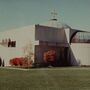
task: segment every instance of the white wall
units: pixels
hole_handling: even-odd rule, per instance
[[[5,65],[5,66],[9,66],[9,60],[12,58],[17,57],[21,57],[23,54],[21,49],[15,48],[10,48],[4,47],[0,45],[0,56],[2,59],[3,61],[4,59]]]
[[[71,46],[71,50],[72,50],[75,57],[78,63],[80,63],[80,65],[90,65],[90,44],[85,43],[87,44],[83,43],[72,43]]]
[[[2,41],[2,39],[5,39],[8,38],[6,39],[10,38],[12,40],[16,40],[16,47],[20,47],[27,43],[29,41],[34,41],[35,39],[35,27],[33,24],[32,26],[28,26],[16,29],[12,30],[8,30],[3,32],[0,32],[0,41]]]
[[[0,45],[0,55],[3,60],[4,58],[5,64],[5,66],[8,66],[9,64],[9,60],[12,58],[16,57],[20,57],[24,56],[24,49],[23,48],[30,44],[32,44],[32,51],[34,54],[34,45],[39,43],[37,42],[39,41],[35,41],[35,25],[31,26],[27,26],[25,27],[12,30],[0,32],[0,41],[1,43],[2,39],[4,39],[8,38],[6,39],[10,38],[12,40],[16,41],[16,47],[9,47],[9,48],[2,45]]]
[[[65,32],[68,44],[70,41],[70,29],[68,28],[64,30],[66,31]]]

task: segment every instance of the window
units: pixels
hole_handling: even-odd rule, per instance
[[[11,40],[9,37],[9,39],[5,38],[7,39],[3,39],[1,43],[1,45],[5,46],[6,47],[16,47],[16,41]]]
[[[9,42],[8,43],[8,47],[16,47],[16,41],[11,41]]]
[[[90,43],[90,33],[84,32],[79,32],[73,37],[72,42],[73,43]]]

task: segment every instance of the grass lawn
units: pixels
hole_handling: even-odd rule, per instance
[[[26,71],[24,70],[20,70],[10,69],[0,68],[0,90],[90,90],[90,68],[82,68],[76,67],[78,68],[72,67],[69,67],[65,68],[47,68],[35,69],[31,69]]]

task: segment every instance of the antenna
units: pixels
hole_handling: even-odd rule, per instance
[[[56,17],[57,15],[57,11],[56,13],[55,8],[53,12],[51,12],[52,18],[51,20],[57,21]]]

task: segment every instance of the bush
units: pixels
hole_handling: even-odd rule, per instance
[[[2,60],[0,56],[0,66],[2,66]]]
[[[21,57],[20,58],[16,58],[10,59],[10,65],[13,66],[27,66],[25,67],[30,66],[31,66],[33,62],[32,60],[28,60],[27,58]]]
[[[2,67],[6,66],[5,65],[4,59],[2,62]]]

